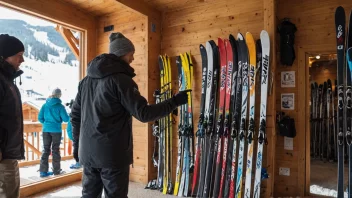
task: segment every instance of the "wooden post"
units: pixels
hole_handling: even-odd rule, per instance
[[[275,86],[272,86],[272,89],[270,93],[268,93],[267,108],[267,128],[266,132],[269,144],[266,147],[267,164],[266,165],[269,176],[269,178],[262,183],[266,183],[266,189],[264,193],[264,197],[274,197],[275,165],[275,158],[276,136],[275,124],[276,108],[276,101]],[[264,0],[264,29],[268,32],[270,39],[270,69],[269,88],[271,85],[271,80],[275,78],[276,62],[276,4],[276,0]]]
[[[34,133],[31,133],[32,140],[31,144],[34,145]],[[32,152],[32,160],[34,160],[34,152]]]

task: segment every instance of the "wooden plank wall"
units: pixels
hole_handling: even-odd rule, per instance
[[[115,14],[107,15],[98,18],[97,33],[98,36],[97,41],[97,54],[108,53],[109,47],[109,35],[113,32],[121,32],[132,41],[136,49],[133,63],[131,64],[134,69],[137,76],[134,79],[138,85],[141,95],[146,96],[148,95],[148,91],[147,87],[148,83],[148,77],[146,72],[147,64],[147,26],[146,28],[147,21],[146,17],[127,10]],[[142,123],[135,119],[133,119],[133,125],[134,163],[130,175],[130,180],[142,183],[147,183],[147,164],[145,160],[149,158],[145,149],[148,147],[147,136],[148,124]],[[110,32],[104,32],[103,28],[110,25],[114,25],[114,30]]]
[[[329,53],[336,53],[336,38],[334,16],[335,10],[337,6],[341,5],[345,7],[347,17],[352,6],[352,1],[348,0],[340,0],[336,1],[330,0],[312,0],[308,1],[302,0],[297,0],[293,1],[287,0],[278,0],[277,11],[278,20],[286,17],[290,18],[292,22],[296,24],[298,30],[296,34],[295,47],[297,57],[292,67],[284,67],[280,65],[278,52],[277,70],[275,79],[277,88],[276,91],[276,109],[280,111],[281,93],[295,93],[295,110],[284,112],[295,119],[296,123],[297,136],[293,139],[293,151],[284,150],[284,138],[280,136],[277,137],[275,175],[274,196],[299,196],[308,195],[309,189],[309,177],[310,173],[309,160],[309,111],[304,111],[309,107],[310,87],[308,75],[308,67],[306,64],[307,53],[318,52]],[[296,88],[280,88],[280,77],[282,71],[296,71]],[[290,176],[283,176],[279,175],[279,167],[285,167],[290,168]]]
[[[271,37],[275,34],[274,23],[275,19],[274,14],[275,1],[268,1],[254,0],[249,1],[231,0],[220,0],[216,1],[198,1],[188,2],[187,6],[182,6],[182,8],[169,10],[164,13],[162,19],[162,53],[171,57],[171,61],[173,85],[174,92],[177,92],[178,86],[177,69],[175,61],[177,56],[181,53],[190,51],[193,57],[194,73],[193,93],[194,131],[196,131],[198,122],[201,88],[201,60],[199,46],[201,44],[205,45],[206,41],[213,39],[217,43],[217,37],[228,38],[230,33],[237,37],[237,33],[241,32],[244,36],[246,32],[251,32],[256,40],[259,38],[260,33],[263,28],[270,29],[268,31]],[[173,180],[175,175],[177,152],[177,143],[178,139],[177,128],[178,118],[176,118],[177,123],[173,125]],[[268,132],[271,133],[274,131],[273,120],[274,116],[272,111],[268,109]],[[266,196],[268,197],[272,195],[272,187],[263,182],[262,186],[265,191],[267,187]],[[269,161],[265,160],[266,152],[264,150],[264,167],[274,168],[273,160]],[[272,102],[268,102],[269,108],[275,109]],[[275,145],[275,141],[269,143]],[[267,17],[266,21],[263,16]],[[269,97],[268,101],[272,100]]]

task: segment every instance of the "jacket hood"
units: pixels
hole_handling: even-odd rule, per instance
[[[135,76],[134,69],[128,64],[113,54],[103,54],[98,56],[94,59],[88,64],[87,75],[92,78],[96,78],[101,79],[99,78],[104,78],[113,74],[119,73],[123,73],[133,77]]]
[[[61,99],[57,98],[49,98],[46,100],[46,104],[50,106],[53,106],[57,104],[61,104],[62,103]]]
[[[16,71],[13,66],[6,61],[2,60],[0,60],[0,73],[1,73],[7,78],[12,81],[16,78],[22,74],[23,74],[23,71],[21,70]]]

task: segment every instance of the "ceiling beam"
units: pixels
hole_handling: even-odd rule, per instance
[[[55,29],[59,32],[66,42],[74,55],[78,61],[79,60],[80,60],[79,54],[80,56],[79,49],[79,40],[76,38],[74,36],[70,30],[60,25],[57,25]]]
[[[155,9],[147,3],[142,0],[116,0],[116,1],[129,8],[148,17],[150,17],[154,19],[160,19],[161,15],[161,13],[159,10]]]

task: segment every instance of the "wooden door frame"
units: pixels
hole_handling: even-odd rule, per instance
[[[311,45],[303,47],[298,47],[298,57],[297,80],[297,89],[303,91],[298,93],[298,112],[297,123],[301,123],[295,127],[297,127],[297,139],[301,140],[303,141],[298,141],[299,147],[298,145],[299,150],[298,177],[298,184],[299,186],[303,185],[304,195],[310,196],[310,137],[310,110],[309,105],[310,97],[309,99],[310,94],[309,69],[308,65],[309,65],[308,58],[310,54],[327,54],[336,53],[336,49],[335,46],[323,44],[321,45]]]

